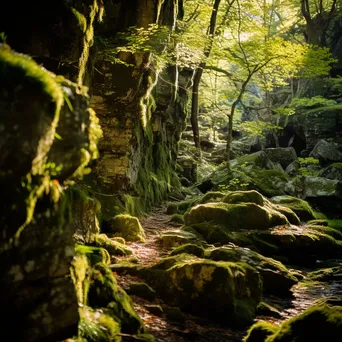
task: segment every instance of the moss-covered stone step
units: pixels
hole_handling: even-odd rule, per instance
[[[284,322],[279,326],[274,325],[266,322],[259,322],[252,326],[243,341],[246,342],[283,342],[294,341],[298,342],[319,341],[342,341],[342,307],[338,306],[321,305],[317,305],[308,309],[301,314]]]
[[[202,259],[186,254],[181,254],[165,258],[156,264],[142,271],[141,274],[156,290],[159,296],[168,304],[174,306],[198,316],[202,316],[227,325],[242,326],[251,323],[255,315],[256,308],[260,301],[262,290],[262,283],[260,275],[253,267],[243,262],[237,262],[215,261]]]
[[[231,192],[221,199],[221,202],[209,203],[197,205],[189,210],[185,215],[185,225],[191,225],[206,222],[210,222],[213,224],[218,224],[223,226],[230,231],[234,231],[244,229],[266,229],[278,225],[285,225],[289,223],[298,224],[299,220],[295,213],[290,209],[277,205],[273,204],[259,193],[255,191],[238,191]]]
[[[299,281],[294,274],[296,273],[291,273],[282,263],[271,258],[268,258],[249,249],[238,247],[233,248],[231,247],[219,247],[211,250],[207,255],[209,259],[217,261],[244,262],[253,267],[260,273],[263,283],[263,292],[266,294],[270,294],[284,296],[291,295],[290,288]]]
[[[104,232],[118,236],[122,236],[125,240],[134,242],[136,241],[141,242],[145,242],[146,238],[144,231],[139,221],[139,219],[128,214],[119,214],[112,218],[103,222],[103,228]]]

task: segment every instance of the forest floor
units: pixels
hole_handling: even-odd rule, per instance
[[[226,327],[215,325],[208,321],[187,314],[177,315],[171,313],[174,311],[160,300],[148,301],[139,297],[132,295],[134,306],[136,310],[144,322],[149,331],[155,338],[156,342],[187,342],[191,341],[198,342],[241,342],[246,331],[233,330]],[[140,219],[141,224],[146,234],[146,242],[142,243],[130,243],[129,246],[133,251],[140,264],[144,266],[150,265],[157,262],[162,258],[167,256],[173,248],[164,248],[160,239],[161,234],[170,231],[175,231],[180,230],[181,226],[170,222],[170,216],[165,213],[167,208],[161,207],[156,209],[147,216]],[[342,295],[342,283],[335,284],[318,283],[307,286],[301,283],[293,287],[293,298],[281,299],[276,297],[272,297],[265,299],[268,303],[277,307],[281,307],[281,317],[276,319],[271,317],[260,316],[255,320],[260,320],[269,321],[276,324],[280,324],[284,320],[299,314],[311,305],[315,299],[338,294]],[[144,280],[134,276],[120,273],[116,275],[119,283],[124,289],[129,288],[129,284],[136,282],[144,282]],[[158,315],[152,314],[148,309],[160,305],[163,309],[164,314]],[[304,274],[308,270],[303,270]]]

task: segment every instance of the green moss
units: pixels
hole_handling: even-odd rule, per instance
[[[83,255],[87,256],[88,260],[90,261],[91,265],[95,265],[96,263],[101,262],[105,264],[110,264],[111,260],[108,252],[106,249],[98,247],[87,246],[83,245],[76,245],[75,248],[75,252],[76,256]]]
[[[80,309],[80,320],[78,328],[79,332],[79,338],[84,338],[88,342],[119,342],[122,340],[120,334],[120,327],[119,323],[114,320],[114,318],[100,310],[93,310],[90,308],[86,307]]]
[[[242,326],[251,322],[255,314],[256,307],[260,300],[261,292],[261,280],[258,272],[252,267],[242,262],[238,263],[228,262],[218,262],[202,259],[185,254],[180,254],[163,259],[155,265],[149,268],[144,271],[144,277],[155,287],[158,294],[169,304],[201,316],[207,317],[213,320],[229,325]]]
[[[136,241],[145,242],[145,234],[143,229],[138,219],[137,218],[127,214],[120,214],[103,224],[103,229],[108,233],[118,235],[122,237],[127,241]]]
[[[277,326],[271,323],[267,322],[260,321],[252,326],[248,331],[246,337],[244,337],[243,342],[265,342],[267,337],[273,334],[277,331]]]
[[[240,203],[254,203],[263,206],[265,202],[263,196],[255,190],[250,190],[252,191],[235,191],[228,194],[222,199],[222,202],[227,203],[233,204]]]
[[[101,247],[107,250],[110,255],[130,255],[133,253],[132,252],[129,248],[115,240],[108,238],[108,236],[104,234],[98,234],[94,236],[93,246]]]
[[[101,263],[95,264],[95,266],[91,274],[90,284],[88,294],[88,305],[93,308],[107,308],[111,316],[120,323],[122,331],[128,333],[144,333],[145,329],[140,318],[133,308],[133,304],[129,296],[117,284],[116,280],[113,275],[111,270]]]
[[[53,113],[58,123],[59,113],[64,101],[63,91],[61,85],[57,82],[53,75],[41,67],[29,57],[22,54],[18,54],[14,52],[6,45],[0,45],[0,74],[2,81],[14,82],[25,82],[27,85],[39,90],[44,95],[53,103],[55,104],[55,112]]]
[[[170,219],[169,222],[177,223],[179,224],[183,224],[184,222],[184,216],[180,214],[173,214]]]
[[[76,19],[77,19],[78,25],[84,34],[87,28],[87,22],[85,17],[82,13],[78,12],[75,8],[71,8],[72,11]]]
[[[333,307],[323,305],[321,306],[314,306],[308,309],[298,316],[284,322],[273,335],[269,336],[266,340],[266,342],[278,342],[295,341],[299,342],[316,341],[342,341],[342,307],[333,306]]]
[[[126,195],[123,195],[124,204],[125,202],[124,208],[117,210],[117,214],[120,214],[126,212],[134,216],[140,216],[145,210],[149,210],[149,207],[145,207],[143,203],[143,201],[140,197],[132,196],[128,194],[124,194]]]
[[[204,247],[193,244],[189,243],[191,244],[186,244],[176,248],[170,253],[170,256],[172,256],[184,253],[197,256],[198,257],[203,258],[205,253]]]
[[[0,78],[10,96],[14,99],[21,96],[22,89],[26,89],[32,98],[39,97],[41,101],[42,114],[51,115],[51,121],[46,116],[45,120],[49,120],[49,126],[41,137],[37,144],[37,151],[32,164],[31,169],[26,176],[22,180],[22,186],[26,188],[27,192],[26,196],[26,220],[16,233],[16,238],[18,238],[23,229],[31,222],[37,201],[45,193],[49,193],[51,186],[51,173],[43,167],[54,139],[59,119],[61,109],[64,103],[64,93],[62,87],[55,76],[42,68],[29,57],[12,51],[8,45],[0,44]],[[57,191],[54,200],[57,203],[61,193]],[[16,106],[15,100],[12,105]],[[53,193],[51,189],[50,193]]]
[[[342,231],[342,220],[340,219],[327,219],[328,226],[337,230]]]
[[[330,236],[337,240],[342,240],[342,232],[332,228],[324,226],[316,225],[316,224],[314,225],[308,225],[308,228],[325,234]]]
[[[263,289],[264,293],[279,295],[288,295],[291,287],[299,281],[282,263],[271,258],[268,258],[262,255],[248,249],[236,247],[233,248],[229,247],[214,248],[207,257],[216,261],[244,262],[258,270],[262,278],[263,284]]]
[[[316,271],[310,272],[307,275],[307,279],[309,279],[309,281],[321,281],[325,282],[326,281],[330,281],[334,279],[336,274],[340,274],[342,270],[342,268],[338,266],[337,267],[333,267],[321,269]]]
[[[262,302],[258,305],[257,310],[257,315],[268,316],[279,318],[281,317],[281,315],[279,311],[274,307],[264,302]]]
[[[174,214],[183,214],[191,207],[197,203],[200,199],[199,197],[194,197],[196,198],[191,198],[191,199],[178,202],[174,202],[168,203],[166,213],[171,215]]]
[[[304,200],[295,197],[287,196],[283,196],[281,197],[275,198],[276,203],[281,204],[281,205],[289,208],[298,215],[299,218],[304,221],[307,221],[312,219],[315,218],[314,213],[310,205]]]
[[[222,192],[216,191],[210,191],[212,192],[208,192],[201,198],[200,203],[205,204],[203,203],[215,202],[219,202],[223,199],[222,198],[227,194]]]
[[[231,231],[246,229],[266,229],[278,225],[288,224],[288,221],[285,216],[268,207],[262,207],[253,203],[228,204],[226,203],[208,203],[206,204],[198,205],[192,208],[185,216],[185,224],[190,225],[205,222],[209,222],[221,225]]]

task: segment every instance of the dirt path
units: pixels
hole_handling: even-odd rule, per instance
[[[135,309],[143,320],[150,333],[155,337],[156,342],[187,342],[191,341],[198,342],[240,342],[244,333],[240,331],[235,331],[214,325],[209,322],[190,315],[184,314],[182,320],[178,320],[170,319],[169,311],[173,309],[166,305],[160,300],[148,301],[136,296],[131,296],[133,300]],[[159,237],[164,233],[170,231],[176,231],[180,230],[181,226],[169,222],[170,216],[165,213],[166,207],[156,208],[156,209],[146,217],[140,219],[141,224],[145,232],[146,238],[146,243],[132,243],[128,245],[133,251],[134,255],[139,261],[144,266],[153,264],[169,254],[172,249],[163,247]],[[126,274],[119,274],[117,277],[119,284],[126,290],[132,282],[143,282],[143,280]],[[151,306],[160,305],[165,313],[161,316],[153,314],[147,309]]]

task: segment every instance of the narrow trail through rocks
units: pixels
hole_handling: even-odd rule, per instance
[[[132,295],[134,306],[136,310],[144,322],[149,331],[155,338],[156,342],[187,342],[191,341],[198,342],[241,342],[246,331],[232,330],[226,327],[221,327],[210,322],[184,313],[182,321],[175,320],[167,313],[173,310],[160,300],[148,301],[139,297]],[[181,224],[170,223],[170,216],[166,214],[166,207],[154,208],[154,211],[147,216],[140,219],[141,224],[145,232],[146,238],[146,242],[142,243],[132,243],[128,244],[133,251],[133,257],[138,259],[139,265],[146,266],[151,265],[157,262],[162,258],[167,256],[173,248],[168,248],[164,247],[160,238],[163,234],[171,231],[176,232],[180,230]],[[261,320],[279,324],[283,321],[301,313],[307,308],[317,299],[334,295],[342,295],[342,281],[339,282],[330,284],[317,282],[314,286],[309,287],[296,285],[293,289],[293,297],[288,299],[280,298],[265,298],[266,301],[277,307],[281,307],[281,317],[277,318],[273,318],[268,316],[262,316],[256,317],[256,321]],[[124,289],[128,289],[130,284],[136,282],[144,282],[144,280],[134,276],[120,273],[116,275],[119,283]],[[151,313],[151,307],[155,307],[159,305],[162,307],[164,312],[161,316]],[[132,260],[132,256],[119,258],[122,259]],[[123,338],[124,342],[133,340]]]
[[[184,314],[181,321],[170,318],[170,313],[172,313],[172,309],[159,300],[149,301],[136,296],[131,296],[136,310],[144,322],[149,331],[155,338],[156,342],[186,342],[190,341],[197,342],[241,342],[244,332],[242,331],[234,331],[228,328],[215,325],[205,320],[190,315]],[[147,216],[140,219],[141,224],[145,232],[146,238],[146,243],[132,243],[128,246],[133,250],[134,256],[139,260],[139,264],[146,266],[156,263],[162,258],[167,256],[173,248],[165,248],[160,240],[160,236],[164,233],[171,231],[179,231],[182,225],[170,223],[170,216],[166,214],[166,207],[154,208],[154,211]],[[128,288],[130,283],[135,282],[143,282],[143,280],[136,277],[125,274],[116,275],[119,283],[124,289]],[[163,316],[158,316],[151,313],[148,309],[148,307],[159,305],[165,310]],[[125,257],[129,260],[133,256]]]

